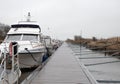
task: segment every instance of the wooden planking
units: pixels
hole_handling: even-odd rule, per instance
[[[33,77],[35,78],[28,83],[29,84],[92,84],[88,78],[77,61],[74,55],[73,54],[72,50],[70,49],[66,43],[64,43],[53,55],[50,60],[42,70],[38,73],[36,77]]]

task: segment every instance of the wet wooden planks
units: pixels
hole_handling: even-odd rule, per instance
[[[44,67],[37,75],[38,76],[34,77],[35,78],[28,83],[29,84],[95,84],[97,83],[92,83],[86,75],[82,69],[82,68],[76,59],[72,51],[68,46],[67,43],[64,43],[53,55],[50,60]]]

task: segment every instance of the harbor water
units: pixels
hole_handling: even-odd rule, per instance
[[[80,47],[80,45],[76,45],[70,44],[69,45],[73,51],[75,55],[79,60],[80,61],[83,63],[84,63],[84,64],[93,76],[98,82],[98,83],[103,84],[120,84],[120,59],[116,58],[117,57],[112,57],[107,55],[106,57],[105,54],[99,51],[93,51],[88,49],[84,47]]]

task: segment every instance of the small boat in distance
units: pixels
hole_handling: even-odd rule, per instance
[[[28,13],[28,17],[26,21],[21,21],[16,24],[11,25],[11,28],[7,34],[7,35],[4,41],[0,46],[0,50],[2,51],[2,50],[5,46],[8,47],[8,44],[9,46],[10,42],[14,42],[14,41],[18,43],[19,44],[19,48],[18,53],[19,51],[19,58],[20,68],[29,68],[36,67],[40,65],[41,65],[42,61],[42,57],[46,54],[46,51],[47,53],[45,45],[42,38],[41,37],[42,33],[41,35],[41,29],[37,22],[35,21],[31,21],[30,18],[30,13]],[[6,50],[9,52],[9,49]]]
[[[49,36],[42,36],[42,37],[44,40],[47,51],[48,56],[51,56],[53,54],[54,50],[51,37]]]

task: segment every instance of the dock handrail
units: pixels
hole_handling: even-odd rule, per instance
[[[5,47],[4,49],[3,58],[1,62],[0,67],[4,69],[3,70],[0,76],[0,81],[7,82],[9,83],[10,81],[10,84],[12,83],[13,84],[15,82],[17,82],[17,84],[18,84],[18,80],[19,76],[20,78],[21,72],[19,68],[19,60],[18,47],[18,43],[17,42],[11,42],[10,45],[12,43],[11,50],[12,48],[11,52],[12,51],[11,55],[12,53],[11,57],[10,54],[7,54],[6,49]],[[10,80],[9,81],[8,74],[9,76],[8,69],[11,74],[10,78],[11,77],[10,79],[12,80]],[[16,76],[12,75],[15,73],[16,73]],[[10,60],[10,64],[8,63]],[[9,69],[8,67],[9,65]]]

